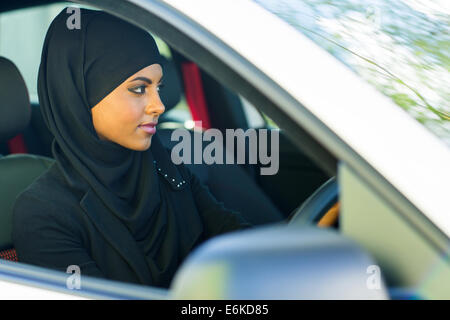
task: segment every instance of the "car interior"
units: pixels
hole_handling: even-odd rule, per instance
[[[207,185],[214,196],[228,208],[240,212],[251,224],[258,225],[280,222],[290,217],[291,213],[331,177],[320,169],[291,142],[281,129],[280,134],[279,150],[280,163],[277,175],[258,175],[260,164],[228,164],[224,165],[190,164],[185,165]],[[12,60],[2,57],[0,61],[0,80],[2,84],[0,112],[1,125],[0,132],[0,153],[2,157],[0,162],[2,199],[0,203],[0,207],[3,213],[0,234],[0,257],[17,261],[10,234],[11,230],[12,207],[16,196],[53,163],[51,149],[52,137],[43,120],[37,100],[30,100],[29,91],[20,71]],[[264,128],[278,130],[273,122],[235,93],[228,89],[181,54],[167,46],[169,52],[164,61],[164,88],[160,91],[166,110],[158,122],[158,135],[165,146],[170,149],[177,143],[169,138],[176,128],[185,128],[187,121],[202,121],[202,128],[191,128],[191,134],[210,128],[216,128],[224,133],[227,128],[255,129]],[[245,111],[250,107],[260,122],[257,127],[251,125],[252,120]],[[337,227],[337,219],[332,219],[328,224]],[[0,10],[5,11],[12,9],[5,4]],[[327,207],[321,211],[321,216],[331,208]],[[336,192],[333,201],[338,201]],[[22,5],[26,6],[28,2],[22,1]]]

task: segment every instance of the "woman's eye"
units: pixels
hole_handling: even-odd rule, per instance
[[[146,86],[144,85],[136,87],[134,87],[129,89],[129,91],[130,91],[137,94],[144,94],[145,92]]]
[[[157,91],[159,92],[164,86],[164,84],[159,84],[157,87]]]

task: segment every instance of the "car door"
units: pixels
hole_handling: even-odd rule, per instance
[[[164,2],[142,1],[124,2],[120,9],[109,1],[97,1],[96,6],[136,22],[154,32],[170,45],[191,59],[242,96],[267,115],[284,130],[296,147],[300,149],[322,170],[331,176],[337,173],[343,196],[340,220],[344,224],[339,232],[352,238],[374,256],[382,271],[386,273],[389,287],[416,285],[424,274],[437,261],[437,271],[430,277],[432,285],[422,288],[423,297],[448,297],[448,285],[442,290],[436,289],[436,284],[448,282],[448,238],[445,221],[435,214],[444,202],[434,194],[420,201],[405,195],[415,194],[421,187],[418,182],[424,167],[418,166],[419,172],[411,174],[409,181],[413,182],[412,188],[405,188],[404,176],[392,172],[400,168],[398,163],[383,162],[387,155],[374,158],[374,151],[381,146],[378,137],[364,135],[372,126],[363,119],[364,113],[357,114],[363,126],[353,124],[338,117],[338,112],[322,104],[323,92],[332,97],[343,113],[356,112],[360,97],[341,94],[335,88],[338,83],[326,79],[321,81],[321,90],[312,90],[318,82],[316,78],[308,79],[295,72],[283,73],[278,69],[270,70],[268,59],[259,59],[249,44],[263,46],[264,42],[254,38],[246,38],[242,35],[257,27],[269,32],[263,25],[281,29],[298,42],[292,43],[295,58],[302,53],[296,45],[305,45],[303,54],[313,60],[307,61],[298,61],[298,65],[289,65],[292,70],[308,64],[322,71],[319,61],[342,76],[379,104],[379,108],[384,110],[406,126],[408,133],[427,142],[429,155],[441,155],[438,159],[422,157],[425,162],[430,164],[448,159],[448,153],[429,135],[423,132],[390,107],[389,103],[357,80],[339,64],[301,36],[294,35],[291,30],[250,2],[242,1],[239,5],[242,13],[251,12],[255,14],[255,26],[239,32],[225,28],[226,21],[217,14],[218,8],[224,12],[236,9],[237,4],[214,4],[215,9],[205,1],[201,10],[195,10],[181,1],[169,1]],[[412,272],[408,262],[411,257],[418,259],[421,254],[412,250],[411,244],[416,244],[426,251],[421,267]],[[412,148],[404,148],[402,153],[387,154],[389,160],[419,154]],[[406,230],[408,238],[396,245],[395,233],[400,227]],[[382,231],[385,226],[391,224],[394,219],[396,223],[389,231],[392,237],[386,237]],[[363,136],[372,143],[371,148],[365,148],[358,136]],[[423,176],[423,180],[435,186],[434,175],[429,177]],[[242,26],[246,20],[241,16],[236,18],[236,25]],[[311,91],[295,90],[299,82]],[[387,121],[385,131],[393,130],[392,123]],[[434,207],[417,205],[430,203],[430,199],[434,200]],[[382,140],[384,144],[393,147],[390,141]],[[342,85],[341,89],[348,93],[349,89]],[[40,274],[32,279],[40,282]],[[436,190],[437,194],[443,195],[443,190]],[[267,278],[271,273],[261,273]],[[373,116],[380,116],[375,110]]]

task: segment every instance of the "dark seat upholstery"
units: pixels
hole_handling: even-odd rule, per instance
[[[31,182],[46,170],[53,161],[49,158],[24,154],[14,154],[0,157],[0,258],[17,261],[11,237],[12,223],[12,210],[14,202],[18,194],[22,192]],[[0,142],[4,142],[22,132],[29,123],[31,111],[27,89],[24,81],[20,73],[13,63],[7,59],[0,57],[0,85],[2,89],[0,92]]]
[[[12,224],[12,210],[16,197],[24,190],[54,162],[54,160],[40,156],[25,154],[14,154],[0,158],[0,217],[0,249],[5,249],[13,247],[11,236]]]

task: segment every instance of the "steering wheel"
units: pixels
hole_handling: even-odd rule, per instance
[[[335,177],[332,177],[322,185],[308,198],[297,208],[292,212],[288,219],[288,224],[293,225],[318,224],[321,219],[332,209],[337,213],[339,188],[338,190],[338,184]]]

